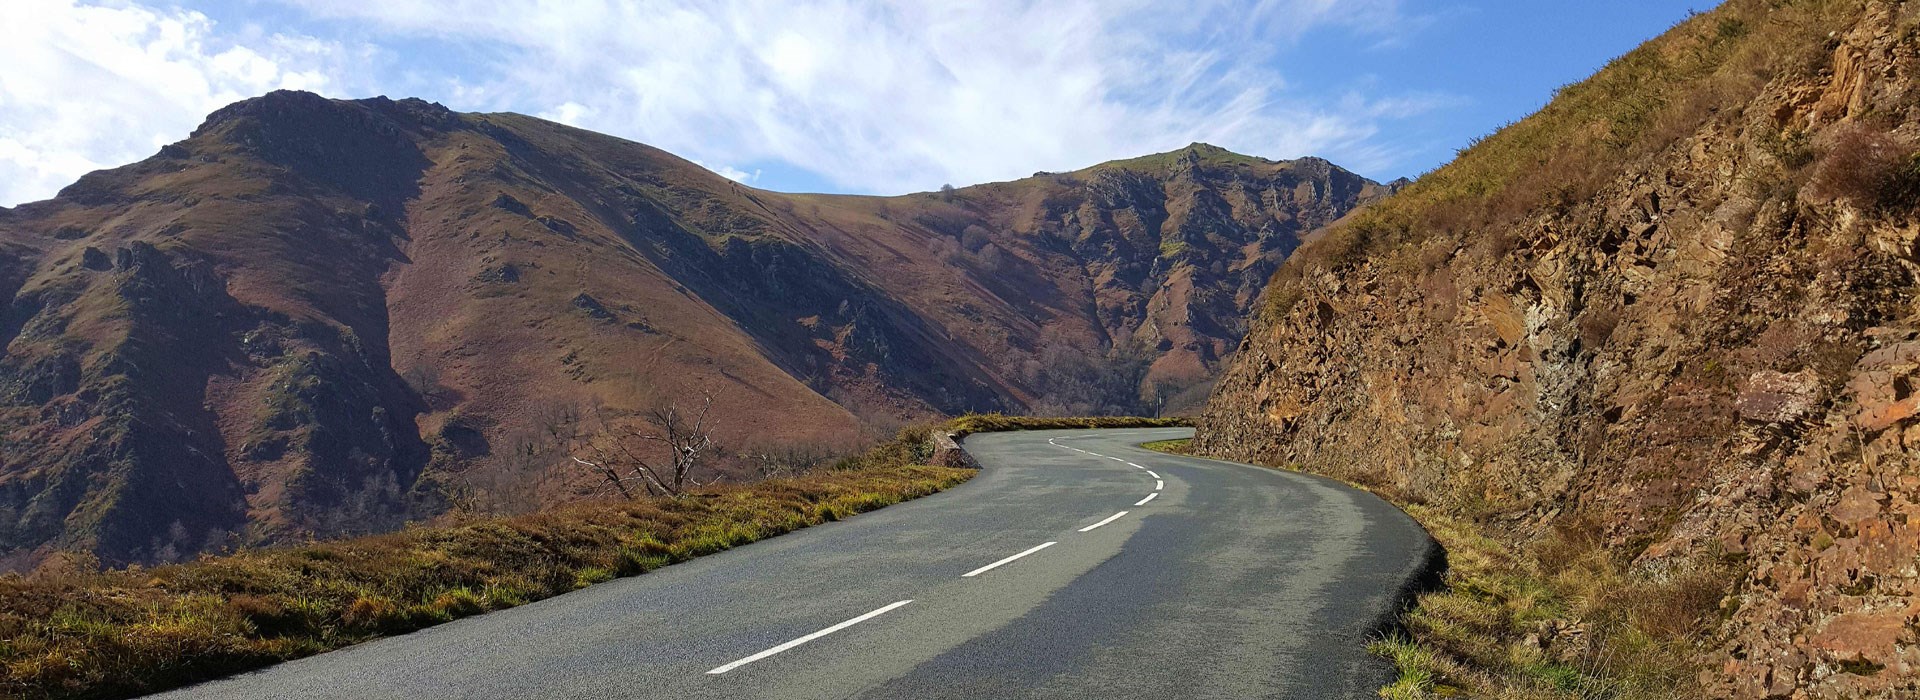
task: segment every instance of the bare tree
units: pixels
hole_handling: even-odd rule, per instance
[[[682,495],[686,488],[703,484],[702,470],[706,458],[716,450],[711,420],[712,394],[704,394],[698,411],[683,411],[673,402],[661,402],[641,415],[642,425],[618,424],[605,418],[597,407],[594,431],[577,439],[586,458],[576,455],[571,460],[624,498],[633,499],[643,495]],[[649,457],[663,447],[669,455],[665,461]]]
[[[416,360],[403,375],[403,379],[430,407],[437,408],[447,389],[442,383],[442,376],[439,366],[435,363],[423,360]]]
[[[825,445],[813,443],[781,443],[772,445],[763,445],[736,452],[736,456],[750,466],[758,476],[764,479],[789,477],[807,473],[819,465],[831,462],[842,456],[841,452]]]
[[[1161,417],[1167,403],[1170,391],[1163,381],[1147,380],[1142,382],[1139,394],[1140,405],[1150,409],[1152,417]]]

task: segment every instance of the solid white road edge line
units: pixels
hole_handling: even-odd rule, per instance
[[[1050,541],[997,561],[964,574],[961,577],[973,577],[1032,554],[1058,543]]]
[[[1155,489],[1156,491],[1160,490],[1164,488],[1164,480],[1156,480],[1156,484]]]
[[[1145,498],[1133,505],[1136,507],[1143,506],[1158,496],[1158,492],[1151,493]]]
[[[1114,521],[1127,514],[1129,511],[1120,511],[1114,515],[1086,527],[1080,529],[1079,532],[1087,532]]]
[[[713,669],[706,673],[710,675],[723,674],[737,668],[791,649],[806,643],[842,630],[913,602],[912,600],[903,600],[888,605],[832,626]]]

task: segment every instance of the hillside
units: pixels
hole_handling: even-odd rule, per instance
[[[1409,634],[1426,650],[1401,657],[1430,675],[1406,678],[1408,687],[1449,685],[1499,697],[1911,697],[1920,690],[1920,575],[1920,489],[1914,385],[1920,341],[1915,275],[1920,269],[1920,14],[1910,3],[1735,0],[1689,20],[1560,93],[1543,110],[1466,148],[1455,161],[1302,248],[1275,277],[1264,307],[1200,418],[1199,451],[1321,473],[1375,487],[1432,523],[1460,523],[1453,593],[1431,595],[1409,619]]]
[[[588,414],[622,416],[656,403],[713,395],[723,443],[743,451],[781,444],[833,450],[912,420],[967,411],[1076,412],[1174,409],[1197,405],[1268,276],[1307,233],[1392,190],[1318,160],[1271,162],[1206,146],[1025,180],[901,197],[787,195],[746,188],[654,148],[515,114],[460,114],[420,100],[337,100],[279,91],[218,110],[190,137],[137,164],[87,175],[51,200],[0,210],[0,279],[6,352],[0,366],[0,568],[27,566],[51,547],[91,549],[109,563],[170,560],[221,547],[388,529],[453,507],[515,513],[576,496],[561,434]]]

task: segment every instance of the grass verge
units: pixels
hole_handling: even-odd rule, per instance
[[[1737,574],[1738,557],[1708,550],[1669,559],[1652,571],[1634,570],[1607,546],[1602,528],[1585,522],[1563,525],[1518,545],[1495,538],[1488,523],[1439,506],[1411,502],[1391,489],[1346,482],[1388,500],[1414,518],[1446,552],[1439,587],[1418,594],[1382,635],[1368,644],[1368,651],[1396,665],[1396,679],[1378,692],[1386,700],[1425,700],[1466,697],[1505,700],[1676,700],[1699,697],[1697,657],[1702,642],[1733,612],[1738,599],[1725,596]],[[1144,443],[1145,448],[1191,456],[1187,439]],[[1300,472],[1298,464],[1275,467]]]
[[[1141,444],[1141,448],[1177,455],[1192,455],[1190,447],[1191,439],[1187,438],[1168,440],[1154,441]]]
[[[1056,418],[977,414],[903,431],[893,440],[804,476],[713,488],[688,497],[579,505],[513,518],[480,518],[377,536],[234,554],[170,566],[101,571],[82,558],[26,576],[0,576],[0,698],[119,698],[158,691],[526,603],[937,492],[971,478],[972,470],[923,466],[933,451],[928,437],[935,430],[964,434],[1012,430],[1178,426],[1186,419],[1112,417]]]
[[[804,476],[710,489],[691,497],[579,505],[526,516],[477,519],[377,536],[205,558],[185,564],[100,572],[83,560],[23,576],[0,576],[0,698],[115,698],[153,692],[526,603],[939,491],[971,478],[972,470],[923,466],[929,429],[919,427],[865,453]]]
[[[1730,562],[1709,553],[1668,563],[1657,575],[1631,574],[1604,545],[1598,529],[1562,528],[1517,549],[1489,537],[1480,524],[1429,506],[1399,503],[1447,549],[1448,565],[1442,589],[1419,595],[1416,605],[1400,618],[1400,631],[1372,643],[1368,650],[1395,663],[1399,678],[1379,694],[1391,700],[1461,697],[1516,699],[1673,699],[1697,697],[1696,647],[1731,610],[1722,599],[1734,572]]]
[[[1022,430],[1178,427],[1192,426],[1191,419],[1184,417],[1170,417],[1160,418],[1120,416],[1072,417],[1050,417],[1012,416],[995,413],[985,414],[970,414],[948,421],[944,426],[958,437],[973,433]]]

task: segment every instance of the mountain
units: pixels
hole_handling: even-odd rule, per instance
[[[1501,560],[1462,558],[1468,568],[1502,567],[1506,582],[1446,599],[1462,605],[1533,599],[1532,612],[1474,623],[1475,642],[1441,647],[1462,668],[1477,658],[1518,675],[1560,673],[1562,690],[1611,673],[1623,684],[1653,656],[1684,657],[1697,671],[1666,677],[1645,697],[1913,697],[1920,616],[1920,478],[1916,478],[1920,374],[1920,211],[1920,18],[1907,3],[1736,0],[1692,18],[1557,95],[1544,109],[1463,150],[1458,159],[1305,245],[1275,277],[1265,304],[1202,414],[1197,445],[1202,452],[1285,465],[1367,484],[1418,511],[1467,523],[1499,546]],[[1423,639],[1454,639],[1436,623],[1412,628]],[[1455,619],[1433,607],[1415,620]]]
[[[167,560],[219,547],[387,529],[453,507],[524,511],[573,494],[555,427],[592,410],[618,414],[711,393],[723,440],[740,450],[782,444],[837,446],[910,420],[968,411],[1148,411],[1196,406],[1269,275],[1306,234],[1395,189],[1317,159],[1273,162],[1205,146],[1010,182],[896,197],[789,195],[747,188],[655,148],[515,114],[460,114],[420,100],[338,100],[278,91],[220,109],[188,138],[139,163],[87,175],[51,200],[0,210],[0,293],[6,349],[0,371],[0,549],[18,567],[52,547],[90,549],[109,563]]]

